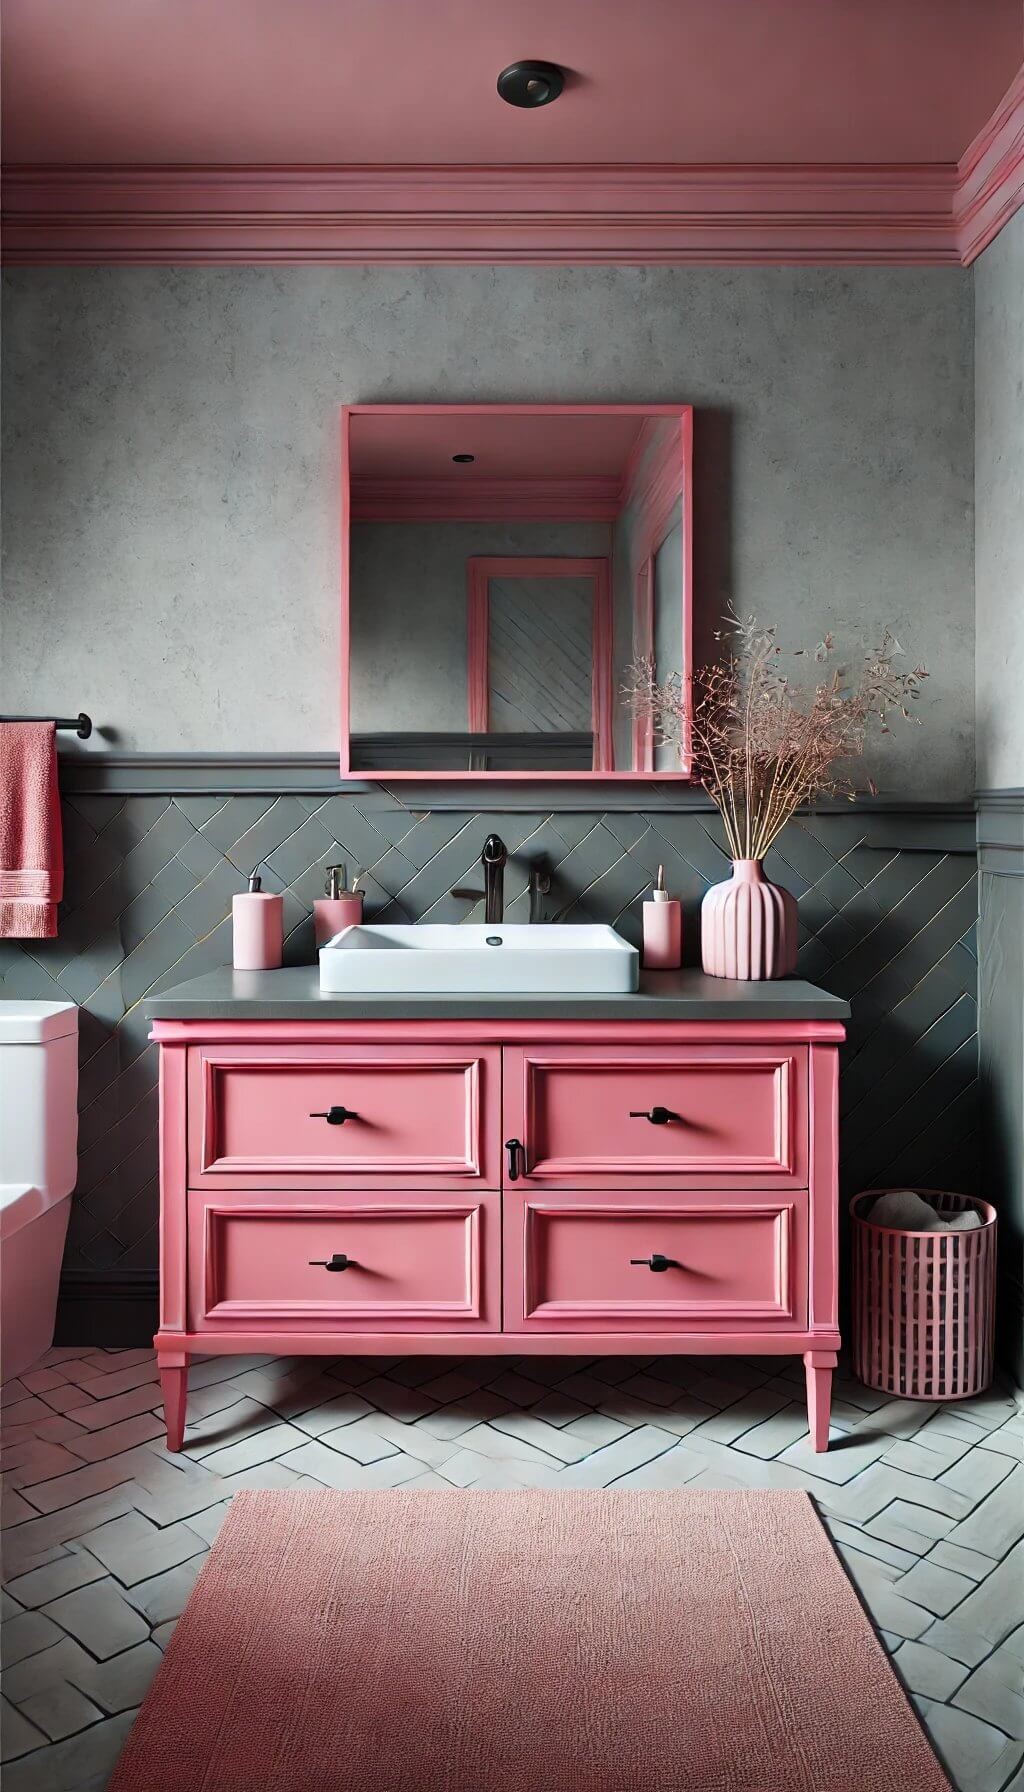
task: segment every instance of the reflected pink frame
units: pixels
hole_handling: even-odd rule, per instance
[[[340,715],[340,774],[341,780],[392,783],[418,781],[433,783],[452,782],[567,782],[600,780],[609,782],[692,781],[691,757],[688,749],[682,754],[683,766],[677,771],[653,771],[653,750],[645,753],[645,770],[501,771],[391,770],[375,774],[352,770],[350,740],[350,663],[349,654],[351,591],[350,527],[351,523],[351,419],[357,416],[441,415],[590,416],[609,415],[674,418],[679,420],[682,463],[683,556],[682,655],[685,685],[688,691],[692,672],[692,609],[693,605],[692,548],[692,465],[693,407],[680,405],[594,404],[387,405],[358,404],[341,407],[341,600],[339,709]],[[610,712],[606,758],[610,753],[612,716]],[[653,553],[658,543],[652,539],[648,552]],[[652,505],[657,505],[657,495],[652,493]]]
[[[489,583],[492,578],[530,578],[587,577],[593,580],[591,685],[592,693],[593,772],[607,775],[612,770],[613,686],[612,593],[609,560],[601,557],[472,556],[468,563],[467,619],[467,652],[468,726],[471,733],[489,732]]]

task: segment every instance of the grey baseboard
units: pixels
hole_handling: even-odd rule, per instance
[[[496,813],[572,810],[577,812],[712,813],[714,805],[701,787],[675,781],[641,780],[522,783],[492,772],[484,778],[388,784],[385,770],[371,780],[365,776],[340,780],[337,753],[133,753],[69,748],[60,750],[61,787],[72,795],[287,795],[348,795],[365,811],[405,807],[416,812],[484,810]],[[937,801],[908,797],[873,797],[866,794],[856,800],[856,811],[871,816],[871,844],[880,848],[972,853],[975,849],[975,801],[973,795]],[[824,802],[803,813],[849,815],[852,807],[846,802]]]
[[[362,781],[340,782],[338,753],[302,753],[244,754],[169,752],[163,753],[136,753],[61,746],[59,757],[61,788],[75,794],[286,794],[291,792],[336,794],[342,789],[354,793],[375,789],[374,785]]]
[[[103,1348],[131,1348],[150,1346],[157,1327],[159,1290],[159,1276],[156,1270],[117,1270],[101,1271],[65,1269],[61,1276],[54,1343],[60,1346],[88,1345]]]
[[[471,781],[459,779],[388,784],[384,770],[371,779],[365,774],[340,779],[338,754],[256,754],[126,753],[65,749],[60,750],[61,789],[72,795],[261,795],[352,796],[362,809],[475,810],[534,812],[542,801],[545,810],[612,811],[697,809],[710,811],[714,807],[702,789],[674,782],[546,781],[544,785],[512,781],[495,772]]]
[[[593,736],[588,733],[438,733],[353,735],[350,740],[350,763],[356,775],[383,779],[396,770],[423,772],[486,772],[489,776],[514,775],[518,771],[591,772],[593,760]]]
[[[1007,788],[1000,790],[980,790],[977,795],[977,831],[979,866],[984,875],[1000,877],[1024,877],[1024,790]]]

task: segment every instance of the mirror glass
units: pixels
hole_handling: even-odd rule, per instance
[[[628,699],[632,668],[648,664],[659,685],[673,677],[684,694],[689,681],[691,412],[687,406],[615,407],[346,406],[344,414],[343,773],[400,776],[686,776],[688,768],[680,748],[660,745]]]

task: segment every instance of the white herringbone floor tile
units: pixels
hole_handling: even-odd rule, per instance
[[[769,1360],[702,1363],[687,1359],[435,1360],[209,1359],[193,1365],[185,1453],[166,1455],[152,1352],[58,1349],[4,1391],[2,1439],[5,1503],[3,1792],[99,1792],[235,1493],[239,1487],[782,1487],[809,1491],[959,1792],[1011,1792],[1024,1774],[1024,1419],[1009,1390],[952,1408],[887,1399],[839,1375],[832,1451],[823,1459],[809,1451],[800,1365]]]

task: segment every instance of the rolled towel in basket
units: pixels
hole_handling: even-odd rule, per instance
[[[972,1208],[946,1215],[940,1213],[912,1189],[887,1190],[879,1195],[866,1217],[873,1223],[896,1229],[916,1232],[963,1231],[979,1228],[982,1222],[977,1212]]]

